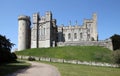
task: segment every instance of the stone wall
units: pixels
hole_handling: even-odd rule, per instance
[[[41,57],[27,56],[18,56],[18,58],[23,60],[24,58],[25,60],[28,59],[30,57],[31,57],[38,61],[42,61],[53,62],[63,63],[76,64],[90,65],[93,66],[100,66],[113,67],[120,67],[116,64],[105,63],[99,62],[93,62],[89,61],[88,63],[88,61],[84,61],[72,60],[59,59],[55,58],[51,58]]]
[[[112,42],[109,38],[108,40],[98,41],[78,41],[64,42],[59,42],[58,41],[57,46],[101,46],[107,48],[111,50],[113,50]]]

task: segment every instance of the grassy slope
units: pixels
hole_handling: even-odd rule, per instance
[[[83,65],[68,64],[56,63],[55,63],[43,62],[46,63],[53,65],[57,67],[61,74],[61,76],[120,76],[120,68],[116,68],[102,67],[91,66]]]
[[[67,59],[74,59],[84,61],[99,61],[106,62],[110,62],[110,59],[111,51],[105,48],[96,46],[65,46],[67,47],[62,47],[48,48],[44,48],[30,49],[22,51],[16,52],[17,55],[26,55],[31,56],[46,57],[56,58]]]
[[[14,73],[16,71],[20,69],[26,68],[27,67],[31,65],[28,63],[26,63],[21,61],[19,62],[12,63],[6,64],[4,64],[0,65],[0,76],[6,76],[8,74]]]

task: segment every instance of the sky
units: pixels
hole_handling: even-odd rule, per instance
[[[57,19],[57,25],[62,25],[60,24],[68,25],[70,20],[72,25],[76,25],[75,24],[76,19],[80,26],[81,25],[82,25],[84,19],[88,19],[92,18],[92,14],[95,13],[97,14],[98,18],[97,25],[99,40],[104,40],[110,37],[115,34],[120,34],[120,0],[0,0],[0,34],[3,35],[4,35],[11,40],[12,43],[17,44],[11,49],[14,49],[18,47],[18,16],[22,15],[26,15],[31,17],[31,21],[32,19],[32,14],[38,12],[41,16],[45,14],[46,11],[51,11],[54,19]]]

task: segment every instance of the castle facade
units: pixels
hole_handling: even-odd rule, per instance
[[[53,20],[52,13],[49,11],[45,13],[45,16],[40,16],[39,13],[35,13],[33,14],[32,23],[32,27],[30,26],[31,24],[30,17],[28,16],[23,16],[23,15],[18,17],[18,25],[19,23],[18,32],[18,50],[22,50],[30,48],[43,48],[59,46],[69,46],[73,45],[88,46],[95,45],[100,46],[111,47],[110,40],[106,41],[98,41],[97,23],[97,15],[94,13],[91,19],[85,19],[82,25],[78,25],[76,21],[76,24],[74,25],[70,25],[72,24],[66,25],[61,25],[57,26],[56,21],[58,20],[54,19]]]

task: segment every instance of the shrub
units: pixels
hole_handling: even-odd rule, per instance
[[[29,56],[28,60],[31,61],[35,61],[35,58],[31,56]]]
[[[116,34],[111,37],[113,46],[113,50],[115,50],[120,49],[120,35]]]
[[[12,59],[14,62],[17,58],[17,57],[15,53],[11,53]]]
[[[10,62],[14,60],[15,60],[17,59],[13,57],[15,57],[15,54],[12,54],[11,51],[12,46],[14,46],[14,44],[10,42],[11,41],[4,36],[0,35],[0,64],[3,63]]]
[[[120,50],[116,50],[115,52],[114,50],[112,56],[113,54],[112,58],[113,56],[113,63],[118,64],[120,67]]]

